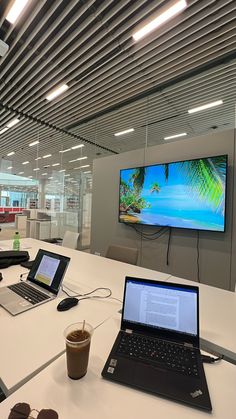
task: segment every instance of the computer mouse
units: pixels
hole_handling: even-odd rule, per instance
[[[69,297],[64,299],[57,305],[57,310],[60,311],[64,311],[68,310],[73,307],[76,306],[79,302],[79,300],[77,298],[73,297]]]

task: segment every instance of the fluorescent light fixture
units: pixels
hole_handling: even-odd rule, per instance
[[[0,134],[2,134],[8,130],[8,128],[6,127],[4,128],[1,130],[0,129]]]
[[[77,145],[70,148],[73,150],[84,147],[84,144],[79,144],[81,145]]]
[[[18,173],[19,175],[24,174],[24,172],[20,172]]]
[[[85,156],[83,157],[82,157],[72,160],[69,161],[70,163],[73,162],[87,159],[89,157]]]
[[[64,84],[60,86],[55,89],[50,93],[46,96],[46,99],[49,101],[53,100],[55,98],[66,91],[67,89],[68,91],[69,86],[66,84]]]
[[[21,164],[24,165],[25,165],[29,163],[29,161],[26,161]]]
[[[61,150],[60,149],[59,153],[64,153],[72,150],[70,149],[72,148],[67,148],[69,149]]]
[[[187,7],[187,2],[184,0],[178,0],[180,1],[175,1],[174,4],[167,9],[142,28],[133,34],[133,40],[138,41],[146,36],[163,24],[175,16]]]
[[[180,133],[182,134],[171,135],[173,136],[164,137],[164,140],[167,140],[177,138],[182,137],[187,135],[187,133]]]
[[[60,165],[60,163],[55,163],[51,165],[54,167]]]
[[[65,169],[61,169],[63,170],[59,170],[59,172],[65,172],[67,170]]]
[[[42,177],[43,176],[47,175],[47,173],[42,173]]]
[[[114,136],[118,136],[126,134],[134,131],[134,129],[132,128],[130,129],[128,129],[121,132],[115,133]]]
[[[12,128],[14,126],[19,122],[21,121],[17,118],[16,118],[14,119],[7,124],[5,125],[9,128]]]
[[[52,156],[52,154],[47,154],[49,155],[45,155],[44,154],[43,159],[48,158]]]
[[[27,177],[31,179],[33,177],[34,176],[29,176]]]
[[[14,167],[10,166],[8,167],[6,168],[8,169],[12,169]]]
[[[200,111],[210,108],[223,104],[223,101],[221,100],[220,100],[204,105],[188,110],[189,115],[190,114]]]
[[[29,0],[15,0],[6,17],[6,20],[12,24],[15,23],[15,22],[20,14],[22,12]]]
[[[35,145],[39,144],[39,141],[37,140],[29,144],[30,147]]]
[[[36,168],[32,170],[37,171],[41,169],[39,168]]]
[[[70,175],[70,174],[66,174],[65,177],[71,176]]]
[[[49,177],[48,179],[53,179],[53,177]]]
[[[36,160],[35,161],[42,159],[42,157],[38,157],[34,159]]]
[[[80,169],[88,167],[90,167],[90,165],[84,165],[82,166],[76,167],[73,169]]]
[[[11,156],[15,154],[15,152],[11,152],[7,154],[7,156]]]
[[[47,168],[51,166],[49,165],[46,165],[42,167]]]
[[[90,171],[84,171],[84,174],[88,174],[92,172]]]

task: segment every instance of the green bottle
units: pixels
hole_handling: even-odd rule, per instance
[[[19,251],[20,249],[20,237],[19,232],[15,232],[13,239],[13,250]]]

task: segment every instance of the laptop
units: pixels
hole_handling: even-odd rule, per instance
[[[212,410],[210,398],[199,348],[199,287],[130,277],[126,277],[125,284],[121,323],[121,328],[102,372],[102,376],[106,379],[127,385],[190,405],[208,411]]]
[[[1,306],[13,315],[19,314],[49,301],[50,301],[56,297],[58,293],[69,262],[71,258],[61,255],[41,249],[40,249],[37,254],[32,267],[29,272],[26,280],[4,287],[0,287],[0,306]]]

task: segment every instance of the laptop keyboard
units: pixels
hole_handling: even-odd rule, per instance
[[[185,347],[168,341],[165,341],[150,337],[134,334],[123,333],[117,351],[118,354],[137,359],[176,371],[184,374],[190,376],[198,377],[199,375],[197,363],[197,356],[194,349]]]
[[[8,288],[34,305],[50,298],[49,296],[35,289],[27,284],[23,282],[22,282],[9,286],[8,287]]]

